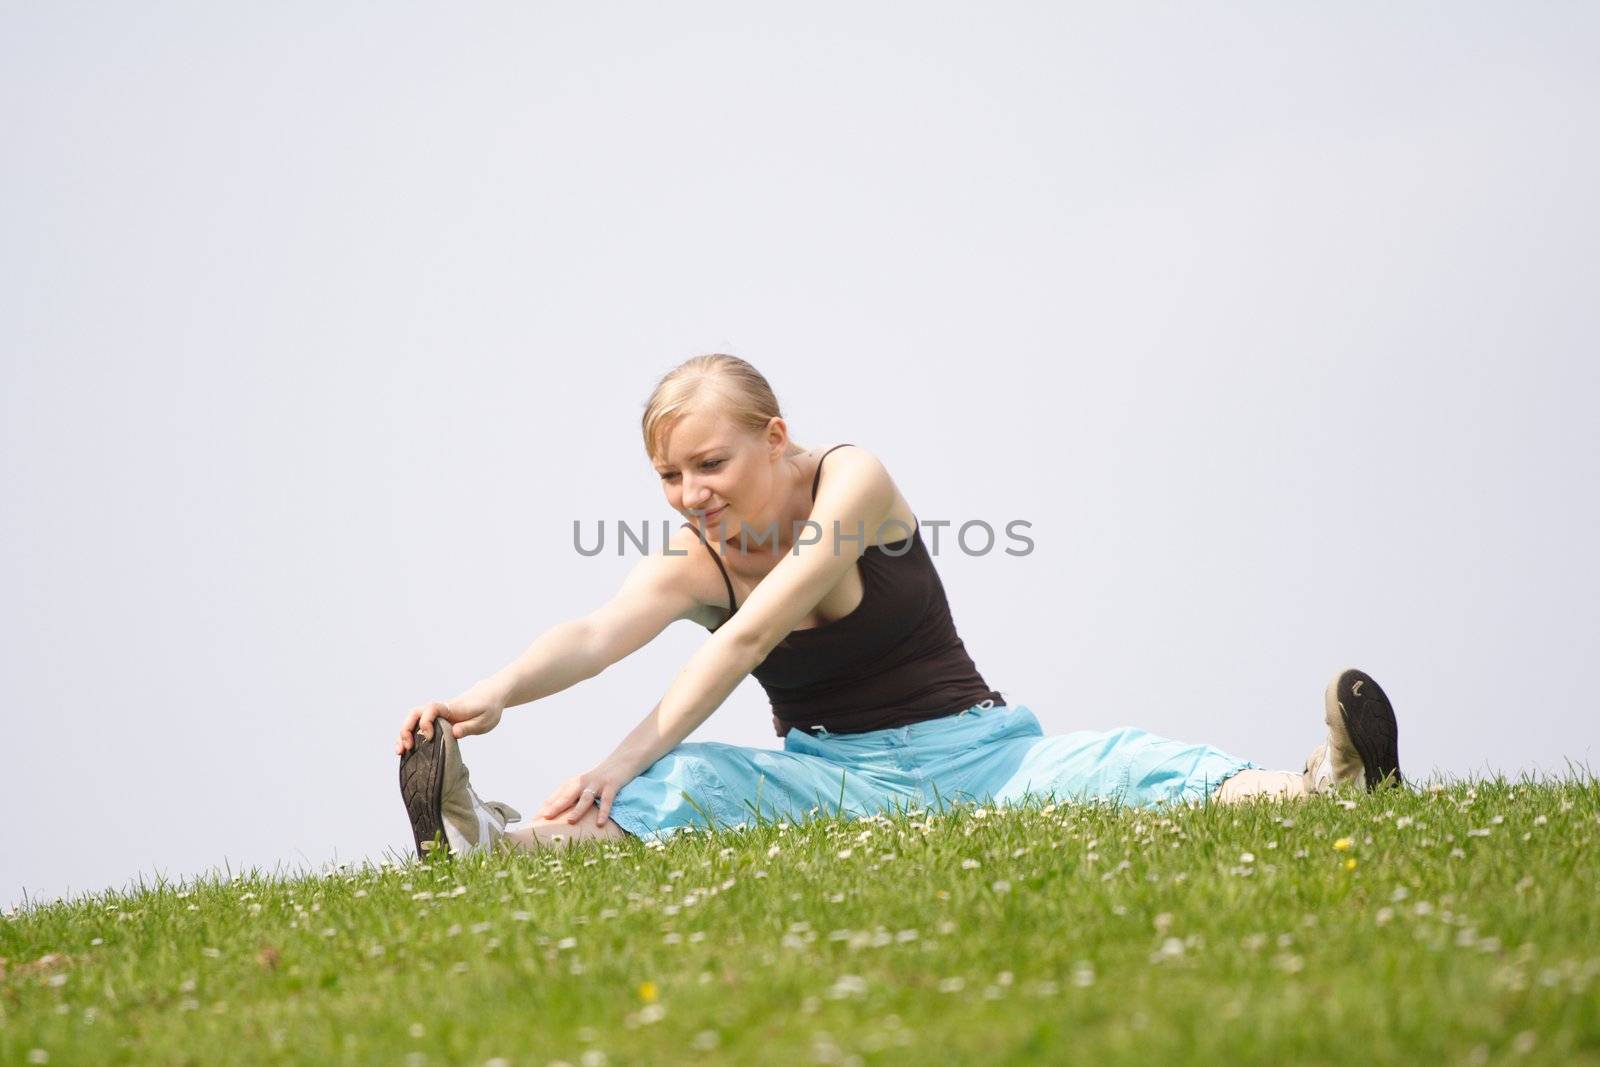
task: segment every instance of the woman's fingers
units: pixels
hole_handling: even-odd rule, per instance
[[[478,735],[484,734],[496,728],[502,717],[502,710],[493,706],[488,706],[473,712],[470,718],[463,719],[458,724],[457,736]]]
[[[585,785],[581,788],[579,795],[566,817],[569,824],[574,824],[582,818],[595,804],[596,796],[599,791],[598,787]]]
[[[581,814],[583,797],[581,795],[576,802],[562,814],[561,818],[570,825],[576,823]]]
[[[537,817],[554,821],[564,821],[575,825],[599,800],[601,807],[601,825],[609,813],[611,801],[617,789],[609,784],[593,785],[586,783],[580,778],[574,778],[558,787],[540,808]]]
[[[436,720],[443,717],[447,726],[451,723],[445,713],[449,711],[449,706],[442,702],[433,702],[414,708],[408,713],[404,722],[397,747],[397,753],[402,755],[414,745],[413,734],[420,731],[425,739],[433,740]]]
[[[552,793],[540,810],[540,818],[555,818],[557,814],[566,810],[576,797],[577,787],[575,781],[570,781],[558,787],[556,791]]]
[[[557,821],[566,817],[570,812],[573,802],[569,795],[564,795],[548,805],[541,816],[551,821]]]
[[[397,752],[402,755],[412,747],[412,735],[425,709],[420,706],[412,709],[406,716],[400,734]]]
[[[539,817],[557,821],[563,820],[571,824],[576,823],[590,807],[594,806],[595,788],[584,784],[579,780],[575,779],[566,783],[553,794],[540,809]]]
[[[424,708],[419,725],[425,739],[432,740],[435,735],[434,731],[438,728],[436,720],[443,719],[445,728],[449,728],[451,721],[445,713],[449,711],[448,705],[441,702],[432,702]]]

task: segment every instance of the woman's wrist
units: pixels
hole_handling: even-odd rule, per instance
[[[638,776],[651,767],[659,757],[650,752],[648,748],[632,744],[625,740],[608,757],[607,762],[622,769],[633,776]]]
[[[462,699],[491,703],[504,709],[508,704],[510,695],[508,687],[495,675],[475,683],[462,694]]]

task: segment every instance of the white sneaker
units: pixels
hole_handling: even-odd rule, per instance
[[[1399,787],[1402,783],[1397,752],[1397,725],[1392,706],[1380,686],[1367,673],[1351,668],[1337,673],[1324,690],[1326,738],[1309,756],[1302,774],[1307,794],[1321,794],[1363,788],[1371,792],[1383,785]]]
[[[426,859],[440,834],[451,853],[462,854],[491,849],[504,837],[507,824],[521,820],[519,812],[500,801],[483,802],[470,785],[470,776],[448,722],[436,719],[432,741],[415,730],[412,747],[401,757],[399,776],[402,796],[413,830],[419,857]]]

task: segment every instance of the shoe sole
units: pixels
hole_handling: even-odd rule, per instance
[[[444,760],[443,748],[436,735],[434,740],[427,739],[418,731],[413,731],[413,746],[400,757],[399,780],[401,795],[412,827],[419,859],[428,859],[436,841],[443,842],[442,791]]]
[[[1391,703],[1381,688],[1371,676],[1357,669],[1346,669],[1335,680],[1332,694],[1338,705],[1347,735],[1362,761],[1368,792],[1386,783],[1397,788],[1403,784],[1398,759],[1397,721]]]

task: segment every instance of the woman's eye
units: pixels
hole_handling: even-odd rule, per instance
[[[713,470],[717,469],[727,461],[724,459],[720,459],[713,461],[706,461],[701,464],[702,470]],[[671,481],[677,477],[676,471],[661,475],[664,481]]]

